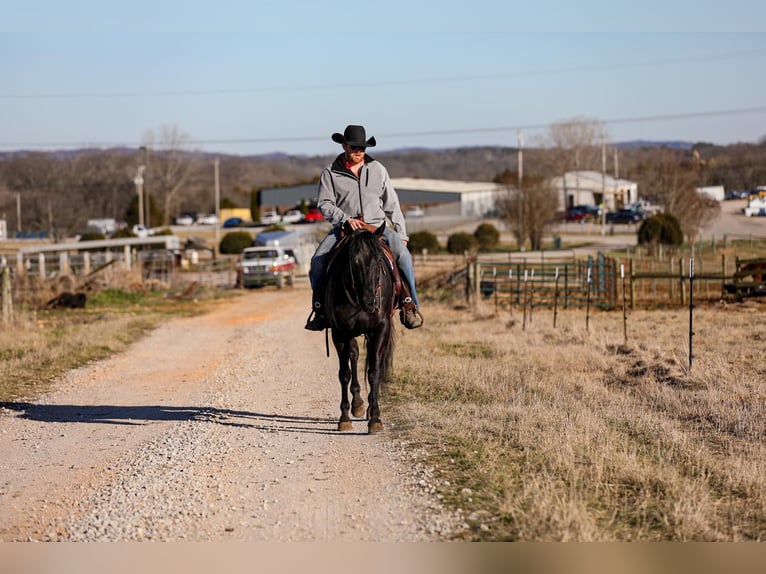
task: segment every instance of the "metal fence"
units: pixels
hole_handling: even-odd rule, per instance
[[[469,292],[498,307],[526,305],[533,307],[554,308],[582,308],[588,305],[607,310],[615,309],[617,297],[617,261],[600,254],[579,260],[552,260],[515,262],[474,260],[468,269]]]

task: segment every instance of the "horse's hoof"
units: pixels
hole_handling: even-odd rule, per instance
[[[375,421],[377,422],[370,422],[368,425],[368,434],[376,434],[382,432],[384,429],[383,424],[379,421]]]
[[[363,404],[355,408],[353,406],[351,411],[352,415],[356,418],[361,418],[365,416],[366,414],[366,409],[365,409]]]
[[[338,426],[338,431],[351,431],[353,426],[351,421],[339,421]]]

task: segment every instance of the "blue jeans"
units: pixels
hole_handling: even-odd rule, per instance
[[[419,308],[419,304],[415,284],[413,260],[411,254],[399,235],[394,229],[387,226],[384,231],[384,237],[389,245],[401,272],[409,287],[414,304]],[[326,271],[326,261],[328,255],[339,238],[340,228],[333,228],[329,234],[321,241],[312,257],[309,273],[309,278],[312,289],[316,292],[316,286],[323,284]]]

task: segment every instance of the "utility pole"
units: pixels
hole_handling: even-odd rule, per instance
[[[151,221],[150,216],[151,212],[148,191],[146,188],[145,178],[142,185],[142,193],[145,212],[145,216],[143,218],[143,222],[148,230],[151,226]],[[141,146],[140,149],[142,157],[142,165],[145,166],[147,165],[147,146]],[[144,166],[144,170],[146,169]]]
[[[606,201],[606,188],[605,184],[606,168],[606,159],[605,136],[602,131],[601,137],[602,159],[602,196],[601,223],[601,236],[605,235],[605,223]]]
[[[214,253],[218,255],[220,239],[220,183],[219,162],[219,158],[215,158],[214,163],[214,174],[215,196],[215,213],[217,221],[215,228],[215,240]]]
[[[20,194],[18,191],[16,194],[16,200],[17,222],[17,230],[20,234],[22,230],[21,211],[21,207]]]
[[[137,170],[137,174],[134,180],[136,186],[136,190],[138,199],[138,224],[143,226],[144,222],[143,201],[143,189],[144,181],[143,174],[145,169],[145,165],[140,165]]]
[[[518,132],[518,187],[517,191],[518,201],[518,231],[519,251],[523,251],[524,247],[523,209],[523,196],[522,192],[523,170],[523,137],[522,132],[520,129]]]

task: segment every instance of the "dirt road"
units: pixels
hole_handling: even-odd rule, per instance
[[[434,496],[431,471],[418,463],[418,454],[393,438],[393,432],[368,437],[364,420],[355,421],[352,433],[337,433],[339,393],[336,358],[325,356],[324,335],[303,330],[309,296],[307,284],[298,284],[294,289],[254,291],[232,301],[221,302],[211,314],[169,321],[124,354],[68,374],[52,393],[32,403],[0,409],[0,541],[54,540],[333,541],[426,541],[444,538],[458,523],[457,517],[444,513]]]

